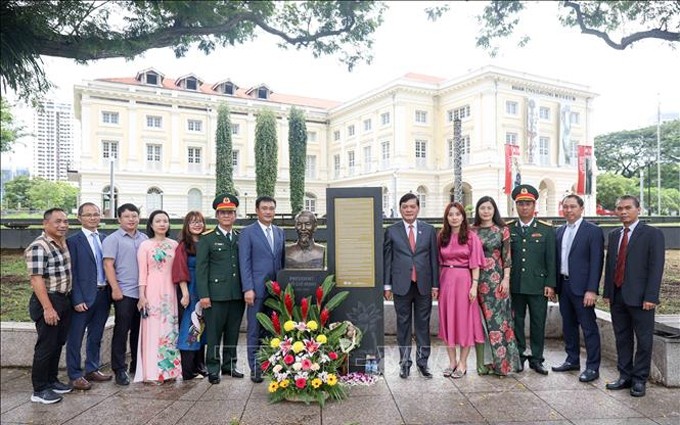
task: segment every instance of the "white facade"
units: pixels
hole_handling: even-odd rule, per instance
[[[32,176],[41,177],[51,181],[68,180],[67,171],[74,158],[74,120],[71,103],[67,103],[50,100],[42,101],[35,113],[33,132],[33,163],[31,171]]]
[[[287,119],[291,105],[303,109],[307,119],[308,140],[305,206],[320,215],[325,214],[325,188],[330,187],[382,187],[384,214],[398,213],[398,198],[406,192],[418,192],[421,202],[421,216],[440,216],[449,199],[453,180],[451,148],[453,117],[461,117],[464,144],[462,172],[465,204],[473,204],[483,195],[495,197],[504,216],[515,215],[505,191],[505,141],[519,145],[522,182],[536,186],[540,190],[539,215],[557,216],[560,198],[574,189],[577,179],[575,145],[592,145],[591,124],[593,94],[587,87],[487,66],[462,77],[448,80],[411,73],[350,101],[341,103],[276,94],[263,84],[246,91],[228,80],[210,86],[191,74],[175,81],[152,69],[139,72],[138,77],[91,81],[75,87],[75,111],[81,123],[82,139],[80,158],[76,166],[81,189],[81,200],[104,204],[104,192],[108,192],[110,162],[114,161],[114,181],[119,203],[132,202],[141,207],[144,215],[161,206],[173,216],[183,216],[190,208],[209,213],[215,189],[215,129],[219,102],[229,103],[233,132],[235,185],[241,202],[240,215],[254,212],[255,184],[254,134],[256,114],[265,106],[278,115],[278,212],[290,212]],[[595,213],[595,194],[586,196],[586,215]]]

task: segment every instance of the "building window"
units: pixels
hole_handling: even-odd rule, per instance
[[[316,211],[316,204],[317,196],[312,193],[306,192],[304,198],[304,206],[305,210],[315,213]]]
[[[187,122],[187,130],[191,132],[202,132],[202,121],[200,120],[195,120],[189,119]]]
[[[188,147],[188,163],[191,164],[199,164],[202,162],[201,159],[201,148],[192,147]]]
[[[538,146],[539,154],[539,160],[541,165],[550,165],[550,138],[546,137],[539,137],[539,148]]]
[[[269,90],[265,87],[261,87],[257,89],[257,97],[260,99],[268,99]]]
[[[239,135],[240,131],[240,124],[238,123],[231,123],[231,127],[232,135],[237,136]]]
[[[150,187],[147,192],[146,207],[148,215],[155,210],[159,210],[163,208],[163,192],[159,188],[155,187]]]
[[[580,123],[580,114],[577,112],[570,112],[570,123],[574,125],[579,125]]]
[[[456,119],[462,119],[470,117],[470,108],[469,104],[464,106],[447,111],[447,122],[451,123]]]
[[[333,156],[333,163],[334,177],[339,179],[340,175],[340,168],[341,164],[340,160],[340,156],[341,155],[337,154]]]
[[[518,103],[514,101],[506,101],[506,114],[511,115],[518,115],[519,107],[518,108]]]
[[[317,132],[311,131],[313,132],[307,132],[307,142],[312,143],[313,143],[317,142]]]
[[[234,95],[235,93],[235,87],[233,83],[229,82],[222,85],[223,89],[223,93],[229,95]]]
[[[159,83],[158,75],[156,73],[150,72],[148,73],[146,73],[146,84],[153,85],[158,85]]]
[[[335,130],[333,134],[334,141],[339,141],[341,137],[341,134],[339,130]]]
[[[187,205],[188,211],[202,211],[202,193],[199,189],[193,188],[188,191],[187,198]]]
[[[386,141],[381,143],[381,169],[385,170],[383,169],[389,168],[390,160],[390,141]]]
[[[518,145],[518,133],[508,132],[506,134],[505,143],[508,144],[514,145]]]
[[[305,174],[306,178],[313,179],[317,178],[316,177],[316,161],[317,157],[314,155],[307,155],[306,158],[306,165]]]
[[[424,140],[415,140],[415,150],[416,164],[419,166],[425,166],[427,158],[427,142]]]
[[[198,90],[198,82],[195,78],[191,77],[186,79],[185,80],[185,88],[189,90]]]
[[[150,128],[162,128],[162,117],[160,116],[155,116],[147,115],[146,118],[147,127]]]
[[[424,210],[427,206],[427,189],[423,186],[419,186],[417,189],[417,196],[419,200],[419,206],[421,210]]]
[[[347,152],[348,162],[348,174],[350,175],[354,175],[355,159],[355,152],[353,151],[349,151]]]
[[[161,160],[161,150],[162,146],[157,144],[147,144],[146,162],[149,169],[156,170],[160,170]]]
[[[550,120],[550,108],[546,107],[540,107],[539,110],[539,115],[540,119],[545,120]]]
[[[381,123],[382,126],[388,125],[390,122],[390,114],[389,112],[385,112],[380,115]]]
[[[461,161],[463,165],[467,165],[469,162],[471,149],[470,144],[470,135],[461,135],[462,144]],[[448,164],[449,168],[453,168],[454,164],[454,139],[451,138],[447,140],[447,156]]]
[[[240,157],[239,150],[232,150],[232,166],[234,175],[239,175],[239,169]]]
[[[390,210],[389,216],[387,213],[386,208],[388,208],[390,203],[389,202],[389,192],[387,188],[383,186],[382,191],[382,201],[383,211],[385,215],[391,217],[389,218],[394,218],[394,211],[391,207]]]
[[[353,125],[351,125],[347,127],[348,138],[355,135],[355,126]]]
[[[368,132],[369,131],[372,129],[372,121],[371,119],[367,119],[363,121],[364,132]]]
[[[119,124],[119,113],[117,112],[102,111],[102,123],[107,124],[115,124],[115,125]]]
[[[568,164],[572,166],[576,166],[577,164],[577,151],[578,147],[577,147],[579,142],[576,140],[571,140],[570,148],[568,154],[569,152],[569,159]]]
[[[364,173],[368,173],[372,171],[372,151],[371,146],[365,146],[363,149],[363,167]]]
[[[102,141],[102,157],[106,160],[114,159],[118,159],[119,155],[118,154],[118,141]]]
[[[427,122],[427,111],[420,110],[416,110],[415,113],[415,122],[421,124],[426,124]]]

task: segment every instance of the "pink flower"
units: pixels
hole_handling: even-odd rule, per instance
[[[484,309],[484,315],[486,320],[488,320],[492,318],[493,312],[489,309]]]
[[[509,362],[507,359],[503,359],[501,363],[501,373],[505,375],[509,373],[511,371],[511,367]]]
[[[484,283],[481,283],[479,286],[479,293],[482,294],[488,294],[489,290],[489,288],[488,284]]]
[[[501,342],[502,338],[502,333],[498,331],[490,331],[489,334],[489,338],[490,344],[495,345],[499,344]]]
[[[504,320],[501,325],[500,327],[500,331],[504,332],[508,329],[508,325],[507,320]]]
[[[261,368],[264,372],[265,371],[269,368],[270,364],[269,360],[265,361],[261,364]]]
[[[293,355],[288,354],[288,355],[285,356],[283,360],[286,365],[290,365],[294,363],[295,359]]]
[[[311,360],[307,358],[306,358],[301,361],[302,369],[303,370],[308,370],[311,368],[312,364]]]
[[[485,258],[485,263],[483,267],[486,270],[492,269],[494,266],[495,262],[493,258],[487,258],[489,257]]]
[[[510,328],[505,331],[505,337],[506,341],[511,341],[515,339],[514,329]]]
[[[306,378],[299,378],[295,380],[295,384],[298,389],[304,389],[306,385],[307,381]]]
[[[496,349],[496,354],[498,358],[504,358],[506,354],[506,347],[502,346],[501,346]]]
[[[313,354],[314,353],[318,350],[319,344],[313,340],[304,340],[306,350],[309,354]]]
[[[338,354],[336,352],[332,351],[333,352],[328,353],[328,357],[332,360],[336,360],[338,358]]]
[[[493,283],[499,283],[500,281],[500,274],[497,272],[493,272],[490,277],[490,281]]]

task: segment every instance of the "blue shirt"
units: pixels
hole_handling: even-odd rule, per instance
[[[124,296],[139,299],[139,269],[137,259],[137,251],[142,242],[148,239],[147,235],[137,230],[133,237],[119,228],[118,230],[107,237],[102,243],[103,257],[113,259],[116,276],[119,286]]]

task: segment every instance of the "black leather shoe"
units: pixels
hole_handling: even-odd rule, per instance
[[[219,384],[221,379],[220,376],[221,375],[209,373],[211,374],[208,375],[208,380],[210,384]]]
[[[582,372],[579,376],[579,381],[584,383],[591,382],[599,378],[599,372],[595,370],[591,369],[586,369],[586,370]]]
[[[130,384],[130,381],[128,373],[124,370],[119,370],[115,372],[115,382],[117,385],[126,386]]]
[[[409,377],[410,373],[410,367],[405,365],[400,367],[400,373],[399,375],[401,377],[399,378],[406,379]]]
[[[531,363],[530,362],[529,367],[538,373],[542,375],[548,375],[548,371],[544,366],[542,363],[536,362],[535,363]]]
[[[557,366],[553,366],[551,369],[555,372],[560,372],[575,371],[580,370],[580,366],[578,364],[574,364],[566,362],[565,362],[561,365]]]
[[[646,392],[646,387],[645,383],[641,382],[635,382],[630,389],[630,395],[634,397],[641,397],[645,396]]]
[[[630,388],[632,387],[632,383],[631,380],[627,380],[622,378],[620,378],[615,381],[606,384],[606,389],[611,390],[619,390],[623,389]]]
[[[519,366],[517,370],[518,373],[523,372],[524,368],[525,359],[520,359]]]
[[[228,375],[234,378],[243,378],[244,376],[244,374],[237,369],[235,368],[232,369],[222,370],[221,374],[224,375]]]
[[[263,378],[261,374],[262,373],[256,372],[255,373],[251,373],[250,378],[253,383],[261,383],[263,382]]]
[[[417,366],[417,368],[421,376],[427,379],[432,379],[433,377],[432,373],[429,370],[427,366]]]

